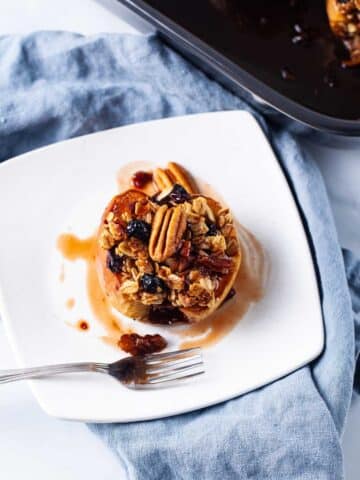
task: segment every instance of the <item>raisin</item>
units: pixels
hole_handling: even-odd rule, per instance
[[[137,188],[141,189],[145,187],[145,185],[152,181],[153,177],[152,173],[150,172],[138,171],[133,175],[132,180],[133,185]]]
[[[118,255],[115,252],[115,246],[108,251],[106,263],[111,272],[116,273],[121,273],[123,264],[123,257]]]
[[[170,199],[175,203],[182,203],[186,201],[190,200],[191,196],[190,195],[184,187],[179,184],[175,184],[172,190],[169,195]]]
[[[134,356],[141,355],[149,354],[161,351],[168,345],[166,341],[160,334],[142,336],[135,333],[129,334],[123,334],[120,339],[118,343],[119,347],[126,352]]]
[[[164,204],[173,203],[178,204],[183,203],[191,199],[191,196],[183,186],[179,184],[175,184],[170,192],[159,200],[155,199],[156,202],[160,204]]]
[[[170,306],[151,306],[148,319],[150,323],[158,324],[171,325],[174,323],[180,322],[189,323],[189,321],[185,314],[182,313],[178,308]]]
[[[208,232],[205,234],[208,236],[216,236],[218,232],[217,227],[215,223],[210,223],[206,226],[208,226]]]
[[[151,225],[144,221],[135,219],[136,220],[132,220],[127,224],[126,228],[126,232],[129,237],[134,237],[144,242],[146,242],[149,240],[151,232]]]
[[[162,292],[166,287],[165,282],[164,284],[163,280],[156,276],[151,274],[144,274],[140,279],[140,284],[143,290],[148,293],[155,293]]]

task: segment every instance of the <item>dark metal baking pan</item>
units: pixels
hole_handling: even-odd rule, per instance
[[[269,4],[273,5],[271,10],[272,22],[265,16],[259,16],[260,25],[253,38],[247,35],[253,32],[254,24],[250,22],[240,29],[241,14],[231,7],[235,0],[148,0],[118,0],[123,4],[152,24],[166,41],[197,65],[237,94],[244,96],[255,105],[262,102],[295,121],[294,126],[305,125],[317,130],[351,136],[360,136],[360,67],[346,70],[337,67],[336,62],[328,56],[339,47],[331,43],[323,0],[294,2],[306,7],[300,11],[290,11],[290,18],[283,18],[284,1],[268,2],[256,0],[236,4],[240,5],[260,3],[265,14],[269,14]],[[315,40],[308,45],[297,45],[293,40],[300,28],[307,32],[316,32]],[[230,4],[227,11],[213,7],[216,2],[221,5]],[[268,48],[267,52],[262,50],[262,45]]]

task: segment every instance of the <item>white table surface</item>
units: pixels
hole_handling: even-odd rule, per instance
[[[0,474],[2,479],[17,480],[28,478],[42,480],[77,480],[82,477],[91,480],[120,478],[120,465],[115,457],[83,424],[60,421],[46,416],[37,404],[25,383],[15,383],[2,386],[0,398]],[[149,27],[112,0],[0,0],[0,35],[14,33],[26,33],[36,30],[65,30],[91,34],[105,32],[124,32],[133,33],[150,31]],[[325,146],[305,139],[300,141],[306,152],[316,160],[324,176],[333,209],[341,245],[360,254],[360,141],[333,141],[331,146]],[[358,451],[360,440],[360,400],[355,399],[349,414],[348,423],[343,439],[346,480],[359,480],[360,458]],[[0,368],[10,368],[16,365],[0,322]]]

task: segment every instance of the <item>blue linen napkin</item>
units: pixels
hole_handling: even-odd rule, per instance
[[[350,252],[345,252],[345,269],[322,179],[315,165],[303,156],[296,141],[286,129],[274,126],[255,112],[269,138],[286,173],[297,200],[310,240],[318,272],[326,334],[325,350],[319,359],[280,380],[246,395],[213,407],[171,418],[138,423],[90,425],[90,429],[101,437],[116,452],[128,479],[280,479],[339,479],[344,476],[340,440],[352,392],[355,358],[359,350],[359,342],[355,346],[354,321],[358,340],[360,329],[360,264]],[[62,32],[40,32],[23,37],[13,36],[0,38],[0,161],[49,143],[99,130],[140,121],[183,114],[230,109],[251,109],[245,102],[225,90],[168,48],[155,37],[108,35],[88,37]]]

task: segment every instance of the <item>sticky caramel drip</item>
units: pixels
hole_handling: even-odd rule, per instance
[[[58,239],[58,247],[64,258],[70,261],[83,260],[86,262],[86,281],[88,296],[91,308],[94,315],[101,323],[105,329],[109,337],[116,337],[117,339],[126,331],[121,324],[119,319],[112,312],[111,307],[99,283],[95,262],[96,242],[95,236],[89,237],[81,240],[72,234],[62,234]]]

